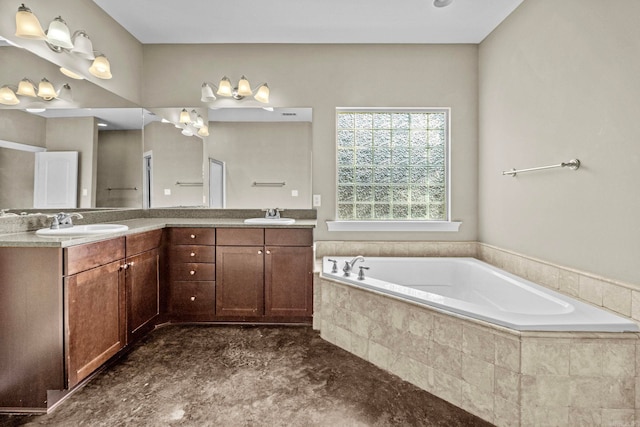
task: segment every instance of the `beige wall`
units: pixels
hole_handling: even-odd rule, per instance
[[[479,233],[480,241],[560,264],[612,278],[640,284],[640,271],[637,266],[640,255],[640,229],[637,225],[640,202],[638,187],[640,180],[640,85],[638,77],[640,73],[640,2],[633,0],[606,2],[594,0],[527,0],[481,44],[479,52],[480,123],[479,176]],[[519,175],[515,178],[501,176],[502,170],[560,163],[578,157],[584,164],[578,171],[554,170]]]
[[[226,170],[227,208],[275,208],[308,209],[311,205],[311,124],[307,122],[275,123],[235,122],[210,122],[209,127],[210,136],[206,138],[205,149],[205,160],[211,158],[225,162]],[[256,187],[252,185],[256,182],[287,182],[284,187]],[[206,166],[205,180],[208,185],[208,171]],[[292,197],[292,190],[297,190],[298,196]],[[205,193],[208,197],[208,191],[205,185]]]
[[[200,138],[183,136],[180,131],[172,125],[158,122],[152,122],[144,128],[144,152],[152,151],[152,207],[195,206],[203,206],[203,186],[179,186],[175,182],[203,182],[203,143]],[[165,189],[171,190],[171,195],[164,195]]]
[[[110,62],[113,78],[109,80],[98,79],[87,72],[91,62],[83,60],[79,61],[70,54],[53,52],[42,40],[23,39],[15,37],[15,14],[21,3],[8,0],[0,0],[0,8],[4,13],[0,14],[0,36],[15,42],[29,51],[58,65],[74,69],[96,84],[136,104],[140,104],[141,99],[139,82],[141,78],[142,64],[142,45],[91,0],[52,0],[27,3],[45,29],[51,20],[61,15],[70,28],[71,32],[82,29],[86,30],[92,41],[94,49],[106,55]]]
[[[78,177],[78,208],[95,207],[96,197],[97,157],[97,145],[98,133],[96,120],[92,117],[81,118],[57,118],[47,119],[46,128],[46,145],[48,151],[79,151]],[[85,189],[87,194],[83,195]]]
[[[203,81],[217,81],[225,74],[235,81],[244,73],[255,84],[265,81],[270,84],[272,105],[283,107],[312,107],[314,120],[312,127],[313,151],[313,194],[321,194],[323,203],[318,210],[318,227],[314,235],[320,240],[350,239],[355,240],[476,240],[477,219],[477,45],[274,45],[144,45],[143,103],[149,107],[181,107],[200,106],[200,88]],[[335,218],[335,107],[418,107],[423,106],[452,107],[452,218],[464,222],[458,233],[328,233],[325,222]]]
[[[119,207],[142,208],[142,152],[143,148],[142,131],[130,130],[119,130],[117,131],[99,131],[98,136],[98,145],[96,207]],[[129,190],[108,190],[108,188],[129,188]]]

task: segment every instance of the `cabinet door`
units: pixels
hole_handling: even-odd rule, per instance
[[[267,246],[265,257],[265,316],[308,317],[312,316],[313,270],[313,249],[309,247],[277,247]]]
[[[74,386],[123,348],[126,340],[125,319],[124,279],[123,261],[118,261],[70,276],[64,279],[65,301],[66,362],[68,389]]]
[[[131,342],[154,327],[153,321],[159,313],[159,295],[158,250],[154,249],[132,257],[127,258],[126,283],[127,307],[127,322],[128,342]]]
[[[263,277],[264,262],[263,247],[259,246],[238,247],[232,246],[217,246],[216,257],[216,317],[254,317],[263,315],[264,298]]]

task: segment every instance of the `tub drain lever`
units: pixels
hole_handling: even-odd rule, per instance
[[[359,266],[359,269],[358,280],[364,280],[365,278],[364,270],[368,270],[371,268],[364,266]]]

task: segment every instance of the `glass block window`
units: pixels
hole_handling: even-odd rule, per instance
[[[448,134],[449,111],[441,109],[398,110],[366,109],[337,109],[337,220],[423,220],[446,221],[448,214],[447,204]]]

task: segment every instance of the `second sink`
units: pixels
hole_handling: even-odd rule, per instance
[[[67,228],[54,229],[48,228],[41,229],[36,231],[36,235],[44,237],[66,237],[98,235],[103,234],[121,232],[128,230],[128,226],[119,224],[90,224],[86,225],[78,225]]]
[[[244,223],[248,224],[267,225],[290,225],[295,223],[295,219],[291,218],[251,218],[246,220],[245,218]]]

